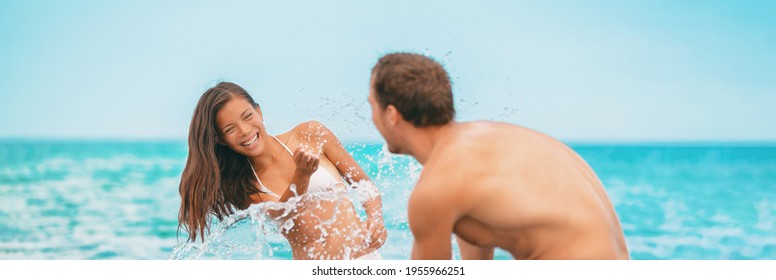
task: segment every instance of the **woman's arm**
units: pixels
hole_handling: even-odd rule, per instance
[[[366,188],[372,188],[372,198],[364,202],[365,210],[369,216],[377,216],[382,217],[382,207],[379,190],[377,188],[368,176],[347,151],[336,136],[329,129],[319,122],[312,121],[308,123],[312,132],[313,131],[321,137],[320,142],[323,143],[322,148],[322,152],[335,166],[344,179],[350,184],[360,186]]]
[[[385,240],[386,234],[384,227],[382,211],[382,202],[380,193],[378,189],[368,176],[347,151],[335,134],[322,124],[316,121],[312,121],[307,123],[310,132],[320,136],[320,143],[322,143],[322,152],[335,166],[344,179],[351,185],[357,185],[367,189],[370,193],[370,198],[362,202],[367,216],[367,221],[371,236],[371,243],[372,247],[380,247]]]

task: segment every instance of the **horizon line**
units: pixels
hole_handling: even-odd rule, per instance
[[[559,141],[565,144],[582,146],[589,145],[624,145],[628,146],[651,145],[676,145],[680,146],[695,145],[703,146],[724,145],[759,145],[776,146],[776,139],[741,139],[737,140],[729,139],[559,139],[555,138]],[[39,136],[35,137],[27,136],[0,136],[0,143],[17,141],[22,142],[28,141],[33,142],[174,142],[187,143],[186,137],[81,137],[73,136],[61,137]],[[350,138],[344,137],[339,139],[344,145],[357,144],[381,144],[385,142],[381,139],[363,138]]]

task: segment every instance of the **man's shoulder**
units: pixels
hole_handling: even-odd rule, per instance
[[[467,189],[470,185],[472,179],[467,175],[465,170],[458,172],[447,172],[440,170],[428,169],[424,168],[424,170],[410,195],[408,203],[408,207],[417,211],[410,211],[410,214],[414,213],[417,215],[426,215],[433,209],[439,210],[444,209],[458,213],[460,209],[468,208],[471,203],[466,200],[470,197],[467,193]]]
[[[455,165],[462,164],[476,160],[484,151],[494,148],[489,144],[496,138],[501,137],[492,122],[484,122],[470,122],[458,124],[450,129],[444,137],[440,137],[433,150],[430,159],[434,159],[435,163],[446,165],[451,164]]]
[[[455,180],[461,176],[465,177],[480,176],[492,169],[495,164],[504,163],[503,159],[523,152],[528,140],[526,139],[531,132],[525,128],[510,124],[485,121],[462,123],[453,128],[437,142],[428,159],[426,169],[436,173],[443,173]]]
[[[439,203],[444,204],[448,204],[459,197],[458,192],[463,189],[460,181],[454,180],[452,178],[449,174],[437,174],[426,172],[425,169],[412,191],[409,198],[409,204],[435,204]],[[434,206],[432,205],[424,205],[422,208]]]

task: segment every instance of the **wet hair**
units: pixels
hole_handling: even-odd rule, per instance
[[[455,115],[451,85],[448,75],[442,65],[430,58],[422,55],[410,53],[391,53],[380,58],[372,70],[373,78],[373,84],[376,94],[378,104],[384,109],[389,105],[395,106],[401,114],[403,118],[417,127],[422,127],[447,124],[453,120]]]
[[[259,106],[244,89],[233,83],[221,82],[206,91],[199,100],[194,111],[189,130],[188,141],[189,152],[185,167],[182,174],[179,189],[181,200],[178,221],[178,233],[182,226],[189,234],[188,241],[196,241],[198,235],[204,241],[205,231],[210,229],[209,219],[214,216],[220,220],[229,215],[234,213],[235,209],[246,209],[251,203],[249,197],[259,192],[255,187],[256,181],[253,175],[247,157],[234,151],[225,145],[218,144],[221,133],[216,124],[216,115],[226,102],[236,97],[242,98],[258,109]]]

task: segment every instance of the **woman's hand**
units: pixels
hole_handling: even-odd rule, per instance
[[[283,202],[288,201],[289,198],[302,195],[307,193],[310,177],[317,170],[319,163],[319,156],[299,146],[296,150],[293,156],[293,159],[296,166],[291,182],[291,184],[287,190],[281,197],[279,201]]]
[[[293,157],[296,165],[295,175],[301,178],[305,177],[309,179],[310,176],[317,170],[319,163],[320,159],[318,155],[314,154],[303,147],[299,147],[295,152]]]
[[[367,226],[368,230],[367,235],[368,240],[367,240],[369,248],[377,249],[383,246],[387,238],[387,231],[384,226],[384,222],[382,217],[374,215],[367,219]]]

